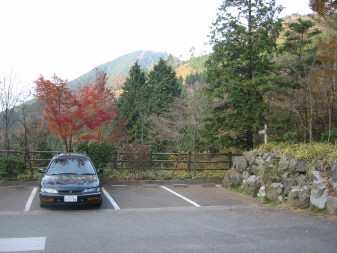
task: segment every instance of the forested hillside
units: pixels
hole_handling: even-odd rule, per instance
[[[43,142],[51,148],[60,147],[56,145],[55,132],[64,139],[71,138],[73,146],[84,145],[109,145],[114,148],[130,150],[217,152],[232,150],[250,150],[263,143],[263,138],[257,133],[267,125],[269,141],[305,143],[337,141],[337,112],[336,108],[337,82],[337,30],[336,3],[328,0],[311,2],[315,16],[292,16],[285,20],[279,19],[277,15],[282,8],[275,5],[274,1],[255,1],[225,0],[221,6],[211,30],[211,44],[214,50],[211,54],[197,57],[193,56],[187,61],[182,62],[172,55],[147,51],[138,51],[101,65],[66,85],[61,78],[43,79],[40,85],[55,91],[44,101],[45,119],[54,119],[53,125],[50,121],[30,122],[31,125],[39,125],[33,130],[40,130],[39,138],[32,138],[28,144],[35,147]],[[27,130],[17,125],[5,134],[7,147],[21,147],[26,143],[15,141]],[[46,103],[54,102],[64,114],[62,120]],[[61,132],[61,124],[69,124],[69,131]],[[14,118],[19,114],[17,109],[14,115],[7,126],[12,126]],[[92,118],[101,121],[95,122],[86,117],[84,111]],[[105,103],[99,103],[94,98],[101,98]],[[68,88],[78,88],[77,93]],[[232,10],[241,17],[234,16]],[[49,126],[48,133],[44,130]],[[47,114],[55,113],[53,117]],[[55,97],[58,91],[59,97]]]

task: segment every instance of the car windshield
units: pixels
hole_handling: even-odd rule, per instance
[[[85,158],[81,157],[62,157],[54,159],[47,172],[47,175],[70,174],[83,175],[92,175],[96,174],[94,168],[89,160]]]

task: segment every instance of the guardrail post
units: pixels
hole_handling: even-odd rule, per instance
[[[188,172],[190,172],[191,166],[191,151],[188,151],[187,156],[187,168]]]
[[[232,152],[230,152],[228,153],[229,161],[229,169],[233,168],[232,167]]]
[[[152,169],[152,151],[149,151],[149,169]]]
[[[117,150],[114,151],[113,163],[113,167],[116,171],[118,164],[118,155]]]

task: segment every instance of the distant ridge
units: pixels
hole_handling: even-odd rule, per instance
[[[138,62],[143,69],[147,69],[151,67],[156,63],[162,58],[166,59],[169,55],[165,52],[157,52],[151,51],[142,50],[121,56],[113,60],[95,67],[94,69],[69,82],[69,88],[76,88],[79,86],[84,86],[92,80],[95,76],[95,69],[98,69],[107,73],[108,79],[108,85],[116,89],[120,89],[125,79],[129,74],[130,67],[138,60]]]

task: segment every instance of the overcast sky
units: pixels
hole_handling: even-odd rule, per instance
[[[9,75],[12,68],[17,81],[27,88],[32,87],[32,83],[40,74],[49,79],[55,72],[61,78],[71,80],[92,69],[96,66],[112,60],[125,54],[140,50],[166,51],[178,57],[187,55],[190,48],[194,45],[197,53],[206,49],[203,45],[208,41],[207,36],[210,32],[210,27],[216,16],[216,11],[223,0],[0,0],[0,78]],[[276,0],[277,4],[282,4],[285,8],[281,16],[295,13],[306,14],[311,12],[308,4],[309,0]]]

